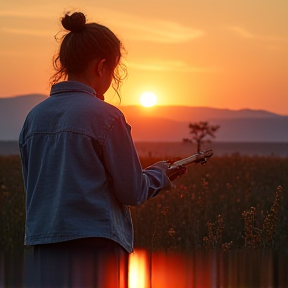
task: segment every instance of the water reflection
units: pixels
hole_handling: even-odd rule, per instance
[[[269,288],[273,287],[278,288],[288,288],[288,272],[287,274],[288,255],[256,251],[236,251],[224,253],[205,253],[201,252],[197,253],[163,253],[157,252],[151,254],[144,250],[137,250],[130,256],[129,277],[129,288],[176,288],[205,288],[207,287],[212,288],[216,287],[227,288],[241,287],[250,288]],[[138,275],[139,280],[135,281]]]
[[[147,251],[138,249],[132,254],[130,254],[129,259],[129,267],[128,271],[129,275],[128,276],[129,288],[141,288],[150,287],[150,256],[148,252]]]
[[[222,253],[211,252],[187,253],[166,253],[156,252],[150,253],[144,250],[136,249],[134,253],[130,255],[129,261],[128,284],[128,288],[215,288],[232,288],[237,287],[250,288],[288,288],[288,255],[286,254],[255,251],[233,251]],[[24,253],[10,254],[6,255],[0,254],[0,288],[20,287],[29,288],[24,283],[24,279],[35,277],[35,271],[32,264],[32,255],[30,251]],[[123,288],[127,288],[125,276],[120,273],[119,283],[119,287]],[[64,287],[77,287],[70,282]],[[84,268],[84,262],[79,264]],[[89,271],[89,266],[84,269]]]

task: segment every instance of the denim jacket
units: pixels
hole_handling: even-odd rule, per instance
[[[111,239],[117,242],[129,252],[133,252],[133,230],[129,205],[138,205],[155,196],[162,189],[170,189],[170,181],[164,172],[157,165],[153,165],[143,170],[136,152],[131,135],[131,127],[127,124],[121,111],[115,107],[97,98],[94,89],[79,82],[65,81],[52,86],[50,97],[45,100],[32,109],[27,116],[19,137],[19,145],[21,154],[23,175],[26,193],[26,214],[25,245],[33,245],[60,242],[79,238],[92,237],[102,237]]]

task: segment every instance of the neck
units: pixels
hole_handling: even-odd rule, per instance
[[[75,81],[80,82],[88,86],[89,86],[95,90],[96,89],[92,86],[94,86],[92,82],[91,80],[90,82],[90,79],[82,75],[78,75],[73,74],[69,75],[68,74],[68,79],[66,80],[71,81]]]
[[[72,75],[69,75],[67,80],[70,81],[75,81],[80,82],[94,89],[96,93],[96,97],[102,100],[104,100],[104,95],[101,95],[97,93],[97,91],[95,83],[92,82],[94,81],[90,81],[90,79],[85,77],[85,76],[82,75],[80,76],[74,74],[70,74]]]

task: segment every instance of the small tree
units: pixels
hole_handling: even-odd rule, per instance
[[[201,151],[201,145],[204,143],[210,143],[212,138],[216,138],[214,133],[221,127],[218,125],[209,125],[209,123],[200,121],[201,122],[190,123],[189,126],[191,137],[192,138],[185,138],[184,137],[183,142],[194,143],[196,143],[198,152]],[[205,139],[203,139],[210,136],[211,138]]]

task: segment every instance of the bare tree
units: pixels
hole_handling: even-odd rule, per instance
[[[185,138],[184,137],[183,142],[194,143],[196,143],[198,152],[201,151],[201,145],[204,143],[209,143],[211,142],[211,138],[215,138],[215,132],[221,127],[218,125],[209,125],[209,123],[200,121],[201,122],[190,123],[189,126],[191,137],[192,138]],[[207,139],[204,139],[208,137],[211,137]]]

